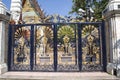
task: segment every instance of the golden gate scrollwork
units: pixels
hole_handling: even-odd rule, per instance
[[[93,25],[86,25],[86,26],[82,28],[82,70],[85,71],[85,70],[89,71],[93,70],[91,71],[97,70],[101,70],[101,51],[100,53],[101,49],[100,51],[101,46],[100,48],[101,44],[100,46],[100,40],[99,27],[97,27]]]
[[[74,25],[60,25],[58,26],[58,30],[57,34],[58,38],[57,40],[58,40],[57,44],[58,54],[57,53],[58,60],[57,58],[58,63],[57,67],[58,71],[75,71],[79,70],[77,61],[77,57],[78,55],[76,49],[77,46],[75,45],[77,44],[76,37],[76,26]]]
[[[14,53],[13,51],[14,55],[13,53],[14,61],[13,65],[14,64],[17,64],[11,68],[16,69],[18,69],[22,70],[27,69],[29,70],[30,68],[29,64],[30,66],[30,28],[28,27],[17,27],[16,29],[15,27],[14,37],[14,41],[13,46],[14,44],[13,49]]]
[[[29,24],[11,25],[9,28],[9,52],[8,56],[9,60],[8,59],[9,65],[9,70],[14,71],[59,71],[85,71],[102,71],[104,67],[103,61],[105,60],[105,56],[104,58],[105,53],[103,54],[102,32],[101,31],[102,23],[65,23],[67,24],[59,23],[51,23],[49,24]]]
[[[53,31],[52,26],[37,26],[35,29],[35,48],[36,46],[35,51],[35,59],[34,66],[34,70],[49,70],[47,71],[51,70],[49,71],[54,71],[54,56],[53,52],[54,54],[53,49],[53,44],[54,46],[53,41]]]

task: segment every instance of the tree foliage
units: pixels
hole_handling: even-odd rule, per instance
[[[91,0],[91,6],[90,4],[91,7],[94,11],[94,18],[100,20],[102,19],[102,12],[105,8],[108,3],[109,0]],[[72,3],[73,1],[72,11],[71,9],[70,14],[74,13],[78,14],[78,10],[81,8],[86,11],[86,2],[87,4],[86,0],[73,0]]]

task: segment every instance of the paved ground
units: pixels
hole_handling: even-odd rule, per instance
[[[0,80],[120,80],[120,79],[116,77],[103,72],[8,72],[0,76]]]

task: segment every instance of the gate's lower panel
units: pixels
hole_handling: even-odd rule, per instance
[[[89,65],[83,65],[82,67],[82,71],[103,71],[103,69],[101,65],[93,65],[87,64]]]

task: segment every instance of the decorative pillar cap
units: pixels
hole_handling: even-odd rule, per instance
[[[113,14],[116,15],[114,14],[119,14],[120,12],[120,0],[109,0],[108,4],[104,10],[103,11],[103,16],[107,17],[111,16],[111,18]]]

